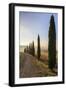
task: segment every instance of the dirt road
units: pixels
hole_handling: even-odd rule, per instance
[[[34,64],[32,63],[35,62],[36,58],[31,55],[27,54],[24,54],[24,63],[22,64],[24,64],[20,71],[21,71],[21,77],[30,77],[35,75],[35,70],[36,72],[35,68],[36,69]]]

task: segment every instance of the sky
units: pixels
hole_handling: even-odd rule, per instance
[[[38,12],[20,12],[19,15],[19,23],[20,37],[20,45],[26,46],[30,44],[28,43],[31,43],[33,40],[36,48],[37,44],[37,37],[39,33],[40,39],[41,48],[49,49],[48,48],[48,34],[50,23],[50,19],[52,14],[54,15],[55,24],[56,32],[56,48],[57,46],[57,37],[58,33],[57,35],[58,31],[58,17],[57,13],[45,13],[43,12],[44,13],[40,12],[42,13]]]

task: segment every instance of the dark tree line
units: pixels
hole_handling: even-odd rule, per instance
[[[33,42],[28,45],[30,46],[27,46],[24,50],[24,52],[26,52],[34,56],[35,56],[35,51],[34,40]],[[37,57],[39,61],[40,58],[40,36],[38,34],[37,43]]]
[[[49,39],[48,46],[48,65],[50,69],[53,69],[55,67],[56,63],[56,32],[55,25],[54,16],[52,15],[50,19],[50,24],[49,28],[48,41]],[[27,52],[32,55],[35,56],[35,51],[34,40],[33,42],[28,45],[30,46],[27,46],[24,50],[24,52]],[[37,55],[38,61],[40,58],[41,54],[40,41],[40,36],[38,34],[37,41]]]
[[[35,56],[35,52],[34,41],[33,42],[28,45],[30,46],[27,46],[24,50],[25,53],[28,53],[34,56]]]
[[[29,44],[29,52],[31,55],[35,56],[35,52],[34,41],[33,42]]]

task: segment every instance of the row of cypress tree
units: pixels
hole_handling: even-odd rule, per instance
[[[56,63],[56,32],[55,25],[54,16],[52,15],[50,19],[49,33],[48,36],[48,65],[50,69],[53,69],[55,67]],[[25,48],[24,52],[27,52],[34,56],[35,56],[35,52],[34,41],[30,44],[29,43],[29,47]],[[40,36],[38,34],[37,43],[37,55],[38,61],[40,58],[41,53],[40,44]]]
[[[30,46],[27,46],[24,50],[24,52],[26,52],[34,56],[35,56],[35,51],[34,40],[33,42],[28,45]],[[40,49],[40,36],[38,34],[37,43],[37,55],[38,61],[40,58],[40,52],[41,54]]]

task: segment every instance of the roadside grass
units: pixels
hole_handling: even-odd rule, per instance
[[[58,74],[52,71],[52,70],[47,67],[49,66],[44,63],[36,59],[34,63],[33,61],[33,65],[37,68],[38,68],[39,71],[37,71],[36,75],[41,77],[46,76],[56,76]]]

